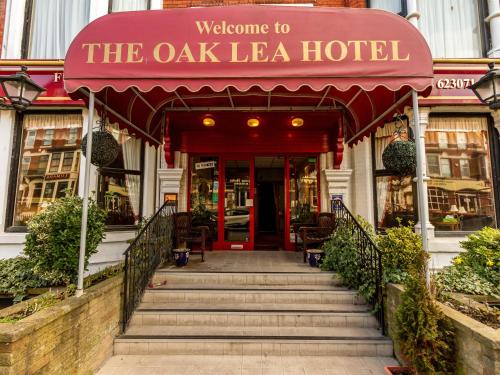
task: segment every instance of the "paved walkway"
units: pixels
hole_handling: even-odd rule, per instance
[[[385,375],[383,367],[389,365],[397,365],[397,361],[391,358],[381,357],[332,357],[312,356],[308,357],[278,356],[183,356],[179,355],[169,356],[147,356],[130,355],[126,356],[115,356],[110,359],[97,375],[236,375]]]
[[[179,268],[174,265],[169,266],[165,268],[177,271],[196,272],[320,272],[319,268],[310,267],[308,263],[303,263],[303,256],[301,252],[281,251],[207,251],[205,254],[205,262],[201,262],[201,255],[192,255],[187,266]]]

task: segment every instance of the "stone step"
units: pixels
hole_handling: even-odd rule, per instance
[[[335,273],[327,272],[278,272],[270,273],[248,272],[198,272],[161,270],[161,269],[155,273],[152,281],[154,285],[165,283],[169,285],[174,284],[180,284],[213,285],[227,285],[231,286],[238,285],[324,285],[338,286],[342,285],[340,278]]]
[[[267,327],[353,327],[378,328],[378,323],[371,313],[359,311],[338,313],[334,312],[323,313],[319,312],[249,312],[221,311],[223,312],[200,311],[194,312],[190,311],[146,310],[137,310],[132,317],[129,327],[157,325],[168,326],[188,326],[217,327],[221,326],[230,327],[244,327],[248,326]]]
[[[146,337],[150,338],[167,337],[198,338],[201,334],[204,337],[218,337],[222,338],[239,337],[253,338],[266,337],[274,337],[287,338],[292,337],[317,338],[342,337],[351,339],[358,338],[367,339],[382,338],[381,331],[375,328],[343,327],[273,327],[251,326],[236,327],[232,326],[175,326],[153,325],[145,326],[131,326],[127,331],[125,337]]]
[[[218,290],[270,290],[278,292],[290,290],[310,291],[323,290],[350,290],[346,287],[337,285],[321,284],[314,285],[312,284],[273,285],[273,284],[268,285],[262,284],[230,284],[232,285],[224,284],[195,284],[181,283],[177,284],[173,283],[158,283],[150,286],[146,289],[165,290],[192,290],[196,289],[211,290],[217,291]]]
[[[384,337],[351,338],[347,337],[316,337],[312,338],[302,337],[293,337],[282,338],[273,336],[251,337],[236,337],[227,338],[206,336],[201,336],[190,338],[170,336],[157,337],[153,338],[149,337],[123,335],[115,339],[114,355],[216,355],[263,356],[279,355],[284,356],[334,356],[338,355],[347,356],[391,356],[393,352],[392,342]]]
[[[185,303],[214,304],[282,304],[351,304],[358,305],[366,303],[364,298],[355,291],[347,290],[294,290],[278,291],[257,289],[249,290],[217,290],[195,289],[187,290],[149,289],[144,292],[142,301],[145,303],[167,303],[172,304]]]

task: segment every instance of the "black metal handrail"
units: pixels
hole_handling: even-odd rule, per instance
[[[170,203],[166,202],[148,221],[124,253],[125,258],[124,271],[124,289],[122,323],[122,332],[125,331],[132,315],[135,309],[139,303],[148,284],[158,266],[171,257],[173,238],[173,215],[175,212],[175,207]]]
[[[331,210],[335,215],[336,230],[341,229],[346,229],[350,231],[358,252],[360,262],[359,285],[367,281],[374,282],[374,291],[373,295],[369,296],[368,301],[374,308],[374,312],[377,319],[380,324],[383,333],[385,336],[385,327],[384,310],[382,254],[370,235],[344,204],[341,200],[336,199],[331,201]]]

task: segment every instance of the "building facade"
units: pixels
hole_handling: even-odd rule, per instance
[[[119,157],[109,167],[92,170],[91,189],[102,206],[108,209],[107,236],[98,253],[91,260],[93,270],[118,261],[139,220],[152,214],[166,200],[175,200],[180,211],[205,209],[218,223],[216,249],[247,249],[273,247],[291,250],[295,248],[294,222],[306,221],[316,212],[329,210],[329,201],[340,196],[352,211],[363,216],[379,230],[395,225],[399,220],[418,223],[416,185],[411,176],[393,177],[383,168],[382,153],[386,146],[398,136],[412,138],[412,113],[408,108],[363,141],[352,147],[321,148],[322,140],[331,136],[328,126],[316,126],[313,131],[302,130],[293,148],[280,148],[279,131],[260,141],[260,149],[233,146],[243,133],[232,134],[231,117],[226,118],[217,135],[200,131],[194,121],[178,119],[184,126],[172,130],[164,129],[166,144],[156,148],[112,124],[107,126],[120,145]],[[434,58],[434,85],[429,96],[420,98],[420,122],[424,125],[428,182],[430,246],[432,267],[445,266],[458,251],[458,244],[467,234],[484,226],[498,226],[500,202],[500,151],[499,140],[500,114],[480,104],[467,87],[487,72],[487,61],[500,61],[500,17],[498,1],[452,0],[437,2],[430,0],[341,1],[320,0],[311,2],[277,1],[251,2],[273,5],[379,8],[398,14],[416,25],[428,42]],[[0,74],[10,74],[26,64],[30,75],[48,89],[23,115],[8,111],[0,112],[0,126],[4,129],[0,141],[0,173],[5,176],[0,185],[0,257],[16,256],[22,250],[27,219],[64,194],[82,193],[83,160],[79,145],[88,113],[83,101],[70,98],[63,86],[63,60],[72,38],[88,23],[111,12],[169,8],[232,5],[244,2],[218,1],[93,0],[77,1],[49,0],[7,0],[0,3],[5,12]],[[323,124],[328,121],[320,117],[307,120]],[[272,124],[282,119],[263,116]]]

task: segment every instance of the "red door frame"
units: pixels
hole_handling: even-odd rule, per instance
[[[189,212],[191,209],[191,165],[193,156],[208,155],[218,157],[218,163],[219,173],[218,177],[219,191],[218,213],[219,217],[218,222],[218,237],[214,244],[214,249],[221,250],[253,250],[255,242],[254,211],[255,201],[253,201],[253,206],[249,208],[250,217],[249,242],[230,242],[224,240],[224,229],[225,195],[225,160],[248,160],[250,169],[249,173],[250,181],[250,199],[254,200],[255,184],[255,158],[259,156],[282,156],[285,158],[284,175],[284,207],[285,213],[284,234],[284,246],[285,250],[291,251],[295,250],[295,245],[290,238],[290,182],[289,159],[293,157],[308,156],[312,156],[316,157],[317,180],[318,214],[321,210],[320,169],[320,155],[311,153],[303,154],[271,154],[267,153],[261,154],[242,154],[193,153],[189,154],[187,171],[188,175],[188,184],[187,207]],[[232,248],[231,245],[242,245],[241,249]]]

